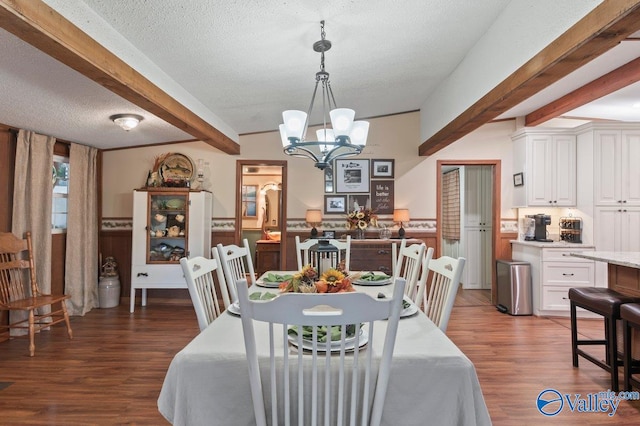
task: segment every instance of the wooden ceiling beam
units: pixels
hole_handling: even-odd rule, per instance
[[[427,156],[433,154],[466,135],[532,96],[536,93],[559,80],[615,46],[622,40],[640,29],[640,0],[604,0],[601,4],[583,18],[484,96],[420,145],[419,156]]]
[[[637,58],[599,78],[548,104],[530,113],[525,116],[525,126],[536,126],[549,120],[623,88],[636,82],[640,81],[640,58]]]
[[[240,154],[240,146],[222,132],[211,125],[173,98],[43,2],[39,0],[0,0],[0,26],[4,29],[120,96],[200,140],[228,154],[236,155]]]

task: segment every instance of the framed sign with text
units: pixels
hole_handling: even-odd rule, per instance
[[[388,180],[377,180],[371,181],[371,208],[378,214],[393,214],[394,208],[394,182],[393,178]]]
[[[370,188],[369,171],[369,160],[351,160],[335,160],[335,189],[337,193],[368,193]]]

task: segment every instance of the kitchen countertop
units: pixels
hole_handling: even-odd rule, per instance
[[[510,242],[513,244],[519,244],[533,247],[546,248],[564,248],[587,249],[592,249],[596,247],[593,245],[574,243],[570,243],[563,241],[544,242],[536,241],[512,240]]]
[[[596,251],[591,252],[579,253],[571,253],[572,256],[584,258],[592,260],[605,262],[617,265],[640,269],[640,252],[616,252]]]

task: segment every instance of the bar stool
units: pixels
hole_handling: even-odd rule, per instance
[[[622,320],[623,328],[624,365],[624,390],[631,391],[633,386],[640,389],[640,381],[632,377],[633,374],[640,373],[640,368],[636,362],[635,364],[632,357],[633,353],[632,344],[632,332],[634,328],[640,330],[640,304],[634,303],[621,305],[620,314]]]
[[[627,296],[607,288],[583,287],[585,288],[569,288],[569,294],[571,314],[571,326],[572,348],[573,366],[578,368],[578,356],[585,358],[611,374],[611,389],[616,392],[619,390],[618,381],[618,371],[620,364],[618,357],[616,321],[620,319],[620,306],[626,303],[640,303],[640,298]],[[576,308],[579,307],[595,313],[604,317],[605,333],[605,339],[578,339]],[[580,349],[580,345],[604,345],[606,352],[605,363]]]

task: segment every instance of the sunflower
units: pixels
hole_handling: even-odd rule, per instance
[[[345,275],[341,272],[335,269],[329,269],[323,273],[320,279],[326,281],[326,282],[331,284],[332,283],[338,282],[345,278]]]

